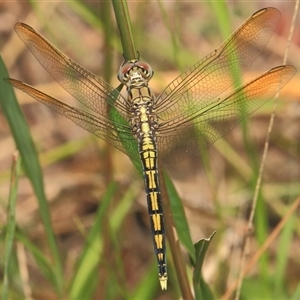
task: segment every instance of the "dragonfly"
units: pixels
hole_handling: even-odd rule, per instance
[[[133,162],[138,162],[142,168],[153,243],[158,266],[158,274],[161,288],[166,290],[168,277],[166,257],[166,243],[161,191],[159,180],[158,162],[165,167],[175,164],[201,149],[210,145],[232,129],[249,115],[258,109],[287,84],[296,73],[296,69],[291,65],[282,65],[273,68],[246,84],[238,86],[242,75],[260,54],[277,28],[281,14],[276,8],[269,7],[260,10],[252,15],[224,42],[216,49],[170,83],[157,98],[150,89],[149,82],[154,72],[148,63],[137,59],[125,59],[118,70],[118,79],[126,88],[128,95],[124,96],[108,83],[101,79],[61,52],[41,35],[28,25],[16,22],[15,31],[43,67],[62,87],[84,105],[86,109],[80,109],[48,95],[23,82],[13,79],[6,79],[12,86],[25,92],[37,100],[118,149],[130,157]]]

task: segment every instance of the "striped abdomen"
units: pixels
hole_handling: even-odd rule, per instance
[[[145,134],[142,138],[140,142],[140,154],[143,167],[143,171],[147,201],[148,209],[150,220],[151,232],[152,230],[154,248],[156,255],[158,263],[159,274],[159,278],[162,288],[166,289],[167,278],[166,255],[165,238],[164,223],[162,205],[161,194],[159,186],[159,182],[157,162],[157,151],[155,142],[151,134]]]

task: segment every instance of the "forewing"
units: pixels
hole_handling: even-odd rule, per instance
[[[157,140],[160,153],[165,166],[171,165],[182,160],[192,153],[210,145],[225,134],[231,130],[246,117],[258,109],[276,94],[283,86],[287,84],[296,73],[296,69],[292,66],[287,65],[274,68],[247,84],[241,87],[226,97],[214,102],[198,111],[192,110],[181,117],[181,119],[177,118],[176,121],[171,120],[160,124],[159,133]]]
[[[131,131],[126,120],[117,115],[116,111],[110,110],[110,116],[114,119],[118,119],[117,123],[100,115],[98,116],[92,114],[71,106],[36,89],[20,81],[12,79],[6,79],[11,85],[23,91],[38,101],[49,107],[58,113],[66,117],[84,129],[94,134],[108,143],[112,145],[126,154],[132,159],[136,161],[139,161],[137,142]]]
[[[23,42],[49,74],[69,93],[84,105],[93,111],[103,116],[107,116],[107,109],[108,105],[116,108],[121,114],[126,115],[126,99],[119,95],[118,99],[111,96],[114,89],[107,83],[65,55],[56,48],[42,36],[29,26],[23,23],[15,23],[15,31]]]
[[[274,8],[267,8],[259,11],[254,14],[249,18],[216,50],[196,64],[188,71],[182,74],[171,83],[157,99],[156,106],[157,113],[162,121],[175,120],[188,112],[192,109],[194,112],[202,110],[206,106],[218,100],[216,97],[241,80],[241,75],[261,53],[276,29],[280,18],[280,12]]]

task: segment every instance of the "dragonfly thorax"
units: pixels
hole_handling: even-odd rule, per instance
[[[130,109],[131,113],[131,126],[133,131],[136,135],[138,137],[144,136],[145,134],[149,134],[153,135],[158,126],[158,119],[153,112],[154,106],[153,102],[154,98],[147,96],[143,98],[143,92],[147,92],[146,91],[149,87],[145,87],[140,89],[132,89],[131,92],[138,92],[140,96],[133,99],[131,99],[131,105]],[[132,94],[129,94],[129,99],[131,98]]]

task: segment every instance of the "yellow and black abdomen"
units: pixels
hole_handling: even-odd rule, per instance
[[[128,89],[129,102],[132,103],[132,108],[133,116],[131,120],[132,124],[132,128],[138,140],[138,148],[142,164],[147,202],[154,247],[158,265],[158,271],[160,283],[162,289],[167,289],[167,276],[166,255],[165,234],[161,193],[159,185],[158,160],[158,155],[156,143],[154,124],[153,107],[154,99],[149,87],[145,85],[140,85],[142,86]]]
[[[165,241],[165,235],[163,213],[161,195],[159,184],[158,169],[157,163],[158,161],[156,145],[153,136],[150,134],[145,134],[140,141],[140,154],[143,167],[144,178],[148,209],[150,220],[151,232],[152,230],[154,248],[157,258],[159,273],[159,278],[162,288],[167,282],[166,252]]]

